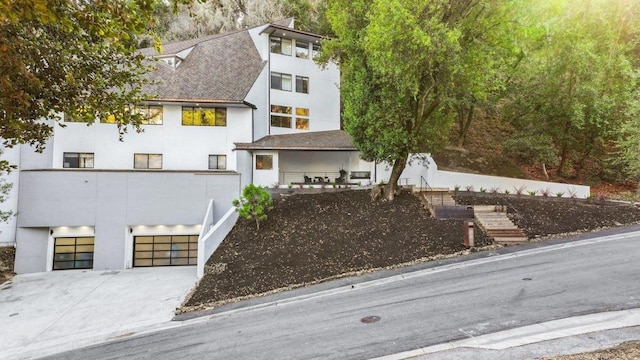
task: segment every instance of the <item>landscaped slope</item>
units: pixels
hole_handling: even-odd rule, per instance
[[[240,219],[232,231],[207,263],[206,273],[192,295],[185,303],[184,311],[202,308],[239,298],[320,281],[356,271],[387,267],[418,260],[454,254],[463,250],[463,220],[438,220],[430,218],[417,197],[404,192],[392,202],[371,202],[368,191],[328,191],[322,193],[281,197],[277,199],[267,221],[262,224],[260,231],[256,231],[254,222]],[[456,198],[461,204],[506,204],[510,217],[532,238],[545,235],[577,232],[640,222],[640,209],[630,206],[588,204],[581,200],[469,193],[460,193]],[[483,246],[489,243],[484,233],[476,228],[475,246]]]

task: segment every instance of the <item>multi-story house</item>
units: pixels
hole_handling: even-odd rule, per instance
[[[354,171],[354,176],[371,175],[371,164],[360,161],[347,135],[340,131],[339,69],[332,63],[323,68],[313,61],[319,50],[320,36],[293,29],[293,19],[250,29],[164,45],[163,54],[144,48],[143,53],[158,60],[150,77],[153,82],[144,89],[154,97],[146,103],[136,105],[136,109],[151,115],[140,134],[131,128],[121,141],[113,118],[103,119],[89,126],[73,114],[64,114],[64,128],[53,123],[54,133],[41,155],[28,146],[8,150],[19,163],[19,176],[12,179],[17,188],[17,216],[13,224],[4,228],[3,240],[15,236],[17,246],[15,271],[21,273],[68,269],[120,269],[141,266],[196,264],[198,234],[209,202],[213,200],[213,221],[223,215],[246,183],[272,185],[279,182],[304,181],[305,177],[340,177],[340,170]]]
[[[150,115],[140,134],[131,128],[120,142],[115,118],[103,119],[89,126],[73,114],[63,114],[64,128],[52,122],[54,132],[42,154],[27,145],[5,150],[5,158],[20,167],[7,178],[15,186],[8,199],[0,208],[17,210],[18,215],[0,227],[0,243],[16,243],[15,272],[24,273],[71,269],[115,270],[136,267],[183,265],[194,265],[198,262],[199,238],[209,226],[229,213],[233,199],[238,198],[243,187],[250,183],[267,186],[295,184],[320,187],[328,184],[370,184],[388,178],[388,166],[362,161],[348,134],[340,130],[340,74],[335,64],[320,66],[313,61],[320,47],[321,36],[293,29],[293,19],[235,32],[166,44],[161,55],[152,49],[141,50],[144,54],[157,60],[149,76],[152,81],[144,90],[153,97],[133,108]],[[476,175],[464,180],[459,173],[438,172],[434,162],[427,167],[415,163],[403,172],[402,183],[419,185],[426,180],[433,186],[470,185],[492,187],[505,181]]]

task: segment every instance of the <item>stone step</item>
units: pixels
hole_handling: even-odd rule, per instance
[[[497,237],[493,239],[495,243],[505,245],[511,245],[528,243],[529,241],[527,237]]]
[[[506,212],[496,212],[496,210],[501,210],[505,207],[492,205],[490,206],[484,206],[474,207],[474,215],[479,227],[483,229],[487,235],[492,238],[495,243],[502,244],[516,244],[529,242],[526,236],[507,216]]]

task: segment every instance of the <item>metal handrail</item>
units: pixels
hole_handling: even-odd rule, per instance
[[[433,188],[429,185],[427,181],[424,177],[425,176],[421,175],[421,188],[425,188],[425,186],[423,186],[423,184],[427,186],[426,187],[430,194],[430,198],[429,201],[432,206],[434,205],[433,199],[433,195],[434,193]],[[441,205],[444,205],[444,197],[441,193],[440,198]]]

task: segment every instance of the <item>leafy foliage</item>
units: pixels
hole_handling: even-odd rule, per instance
[[[140,91],[147,69],[142,54],[136,53],[137,39],[154,26],[152,15],[155,0],[98,0],[86,1],[64,0],[28,0],[23,1],[1,1],[0,9],[0,134],[8,147],[23,143],[31,144],[41,152],[46,141],[52,134],[52,125],[41,120],[49,117],[59,122],[64,114],[79,118],[90,124],[98,119],[113,116],[117,117],[120,134],[125,133],[129,124],[138,128],[143,118],[141,114],[130,112],[126,105],[139,103],[149,97]]]
[[[260,226],[259,223],[267,219],[267,212],[273,208],[273,201],[268,191],[263,187],[257,186],[253,184],[249,184],[243,189],[241,199],[234,199],[233,203],[240,216],[250,220],[254,219],[256,223],[256,227],[259,231]]]
[[[327,17],[337,37],[324,43],[324,60],[333,59],[339,63],[343,76],[341,92],[344,103],[344,116],[345,130],[350,133],[363,158],[369,161],[385,161],[393,164],[386,197],[391,200],[397,188],[397,182],[408,161],[409,153],[432,152],[443,146],[455,116],[454,103],[463,87],[468,97],[486,98],[486,89],[495,87],[487,81],[495,81],[495,77],[484,75],[494,73],[493,67],[499,62],[486,61],[478,48],[501,47],[498,32],[487,30],[510,25],[495,18],[504,2],[468,0],[452,2],[441,0],[422,1],[400,0],[382,1],[338,0],[330,2]]]

